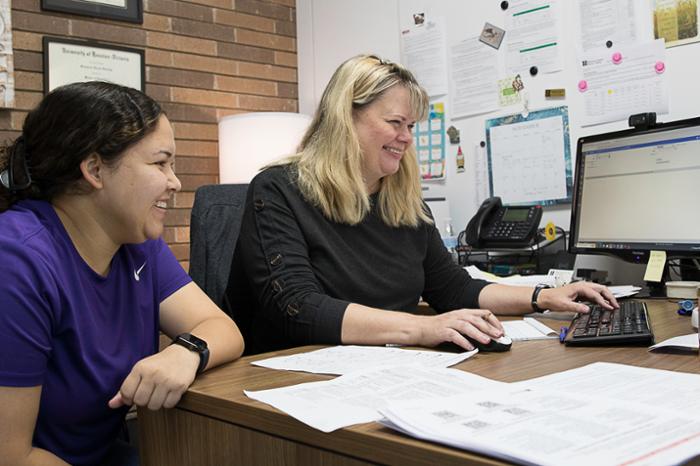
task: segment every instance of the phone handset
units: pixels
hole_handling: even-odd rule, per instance
[[[470,246],[479,248],[481,245],[482,229],[490,215],[502,207],[501,197],[490,197],[483,201],[483,202],[476,213],[469,222],[465,231],[465,240]]]

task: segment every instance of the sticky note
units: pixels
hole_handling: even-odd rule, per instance
[[[644,278],[645,281],[659,282],[661,281],[664,268],[666,261],[666,251],[651,251]]]

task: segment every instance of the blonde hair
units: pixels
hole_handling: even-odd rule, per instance
[[[373,55],[360,55],[345,61],[334,73],[323,94],[315,115],[299,147],[299,152],[283,162],[296,165],[299,188],[308,201],[319,207],[327,218],[337,222],[353,225],[362,221],[371,209],[370,199],[362,175],[363,156],[353,120],[353,112],[372,103],[388,89],[396,85],[404,86],[409,92],[411,108],[417,121],[425,119],[429,100],[427,94],[408,70],[400,65],[385,61]],[[412,144],[402,158],[397,173],[382,178],[378,199],[379,214],[384,223],[390,226],[418,226],[421,221],[432,223],[422,200],[419,172],[415,150]]]

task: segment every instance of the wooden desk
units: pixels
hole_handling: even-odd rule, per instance
[[[247,398],[242,391],[274,388],[305,382],[330,379],[330,376],[280,371],[251,366],[250,362],[258,359],[321,348],[318,345],[256,356],[251,356],[207,372],[198,378],[176,408],[154,412],[143,409],[139,410],[139,424],[142,465],[269,465],[360,465],[369,464],[414,465],[503,464],[498,461],[471,453],[405,437],[376,423],[360,424],[328,434],[317,431],[262,403]],[[574,348],[562,346],[557,340],[514,342],[511,352],[504,353],[481,353],[455,367],[500,381],[513,382],[582,366],[597,361],[611,362],[700,374],[698,355],[649,353],[645,347]],[[650,318],[657,341],[692,332],[690,317],[677,316],[675,303],[652,300],[649,304]],[[560,321],[546,321],[553,329],[566,324]]]

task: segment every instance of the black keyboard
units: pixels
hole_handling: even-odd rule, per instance
[[[598,305],[592,305],[590,313],[586,314],[577,314],[571,322],[565,343],[570,346],[625,345],[629,344],[636,345],[650,345],[654,343],[654,337],[650,325],[646,305],[639,301],[621,301],[619,310],[607,310]]]

